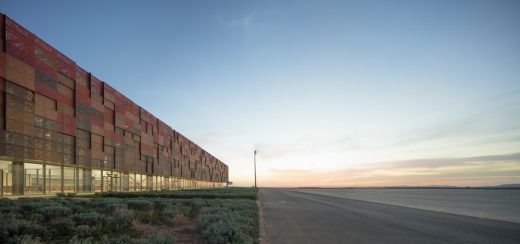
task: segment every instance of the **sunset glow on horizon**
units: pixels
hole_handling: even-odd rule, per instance
[[[257,150],[257,167],[258,185],[262,187],[438,186],[484,186],[520,183],[520,31],[520,1],[267,1],[208,1],[204,4],[181,1],[157,1],[153,3],[132,1],[97,1],[79,2],[59,1],[60,9],[47,2],[21,1],[0,1],[1,10],[85,68],[173,127],[229,166],[229,177],[235,186],[253,186],[253,151]],[[91,17],[78,18],[78,10]]]

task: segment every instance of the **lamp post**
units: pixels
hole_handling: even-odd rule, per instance
[[[255,181],[255,185],[254,183],[255,190],[257,187],[256,172],[256,153],[257,153],[255,149],[254,152],[254,175],[255,179],[254,179]]]

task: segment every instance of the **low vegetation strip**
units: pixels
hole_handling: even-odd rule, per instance
[[[16,200],[0,199],[0,243],[176,243],[208,243],[212,244],[229,243],[258,243],[258,210],[256,201],[249,199],[204,199],[200,198],[186,199],[174,199],[150,196],[150,197],[115,198],[105,197],[83,198],[24,198]]]
[[[257,200],[257,191],[252,188],[223,188],[219,189],[191,190],[169,191],[155,191],[133,192],[110,192],[96,193],[95,197],[129,198],[137,198],[141,197],[150,198],[163,198],[186,199],[196,198],[207,199],[244,199]]]

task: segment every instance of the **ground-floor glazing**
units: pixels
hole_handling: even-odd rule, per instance
[[[120,171],[114,170],[85,168],[80,166],[62,166],[47,164],[17,162],[15,161],[4,161],[0,160],[0,182],[2,182],[0,189],[0,196],[33,195],[64,193],[82,193],[116,191],[135,191],[158,190],[203,189],[201,188],[215,188],[225,186],[220,182],[212,182],[187,179],[180,177],[168,177]]]

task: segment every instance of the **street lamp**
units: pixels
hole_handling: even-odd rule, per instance
[[[254,186],[256,190],[257,187],[256,172],[256,156],[257,152],[258,151],[254,150],[254,173],[255,181],[255,185]]]

